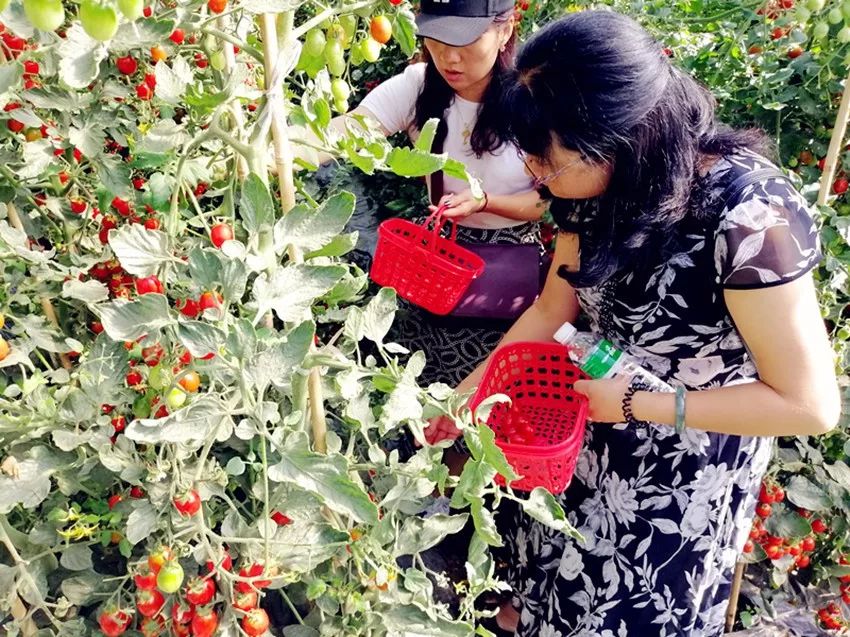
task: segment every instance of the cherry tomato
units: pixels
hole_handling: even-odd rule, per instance
[[[224,223],[218,223],[211,227],[210,237],[211,241],[216,248],[220,248],[225,241],[234,239],[234,235],[232,227],[228,224]]]
[[[227,6],[227,0],[208,0],[207,6],[211,12],[218,14],[223,13]]]
[[[181,496],[175,497],[173,503],[178,512],[185,517],[189,517],[194,515],[201,509],[201,500],[197,490],[191,489]]]
[[[150,590],[156,588],[156,574],[148,568],[134,573],[134,582],[137,588],[141,590]]]
[[[392,38],[392,25],[389,19],[383,15],[379,15],[372,18],[370,22],[370,36],[376,41],[381,44],[386,44]]]
[[[843,194],[847,191],[850,184],[846,178],[840,177],[834,181],[833,186],[833,192],[838,195]]]
[[[118,6],[122,14],[130,21],[134,21],[140,18],[144,13],[144,9],[145,9],[143,0],[118,0]]]
[[[810,552],[816,549],[816,539],[812,536],[808,536],[804,538],[801,544],[803,550]]]
[[[185,404],[187,397],[186,393],[176,388],[172,388],[166,396],[166,404],[171,411],[177,410]]]
[[[743,548],[743,552],[746,553],[751,553],[754,549],[754,544],[751,540],[747,540]]]
[[[23,6],[25,14],[32,25],[38,29],[45,31],[54,31],[60,27],[65,21],[65,12],[61,0],[23,0]]]
[[[184,593],[186,601],[195,606],[202,606],[210,603],[214,598],[216,591],[216,586],[213,580],[208,577],[194,577],[188,581]]]
[[[254,608],[246,613],[241,622],[242,627],[246,634],[252,637],[257,637],[263,634],[268,630],[269,624],[269,619],[265,610],[260,608]]]
[[[278,526],[285,526],[293,522],[292,521],[291,518],[279,511],[275,511],[271,516],[272,520],[275,521]]]
[[[161,615],[145,618],[141,623],[139,629],[144,637],[157,637],[162,634],[165,628],[165,618]]]
[[[108,498],[108,508],[111,510],[120,503],[123,499],[120,494],[114,494]],[[113,419],[113,423],[114,423],[116,419]],[[118,417],[121,418],[123,421],[123,417]],[[115,431],[118,431],[117,427]],[[123,429],[123,424],[121,428]]]
[[[192,619],[191,624],[192,633],[194,637],[211,637],[215,632],[218,625],[218,615],[212,607],[207,606],[196,609],[195,615]]]
[[[188,298],[180,302],[178,300],[179,305],[177,306],[182,315],[193,318],[197,317],[201,310],[198,302],[193,299]]]
[[[165,563],[161,568],[157,574],[157,586],[159,590],[165,593],[173,593],[180,589],[184,578],[184,572],[182,567],[177,560],[172,559]]]
[[[149,230],[155,230],[159,229],[160,225],[159,220],[155,218],[149,218],[144,221],[144,227]]]
[[[160,571],[161,567],[168,561],[173,559],[173,552],[168,546],[160,546],[148,556],[148,564],[151,571],[156,574]]]
[[[236,610],[247,611],[257,607],[258,601],[258,593],[254,590],[246,592],[238,593],[232,605]]]
[[[772,510],[771,505],[767,503],[760,503],[756,508],[756,512],[758,516],[764,519],[770,517]]]
[[[185,36],[183,29],[177,28],[172,33],[169,38],[173,43],[179,45],[184,42]]]
[[[114,605],[105,608],[98,616],[98,623],[103,633],[108,637],[117,637],[124,633],[132,620],[132,613],[127,610],[121,609]]]
[[[4,339],[0,336],[0,361],[4,360],[9,354],[11,349],[9,343]]]
[[[140,100],[147,101],[153,98],[153,90],[146,84],[142,83],[135,88],[137,96]]]
[[[795,559],[795,563],[798,568],[807,568],[810,564],[811,561],[809,555],[801,555]]]
[[[140,614],[145,617],[152,617],[159,613],[162,609],[165,603],[165,599],[160,591],[156,589],[141,589],[136,596],[136,607]]]
[[[220,293],[211,291],[205,291],[201,296],[199,302],[200,311],[204,311],[208,309],[220,308],[223,298]]]
[[[132,75],[138,70],[138,64],[134,57],[128,55],[128,56],[121,57],[116,60],[116,67],[121,74],[128,75]]]
[[[225,551],[219,563],[214,563],[211,561],[207,561],[206,564],[207,570],[211,573],[215,571],[217,565],[223,570],[228,571],[228,572],[232,570],[232,558],[229,552]]]
[[[96,0],[83,0],[80,5],[79,12],[79,18],[84,29],[88,35],[94,39],[101,41],[108,41],[114,36],[118,28],[118,17],[114,5],[107,3],[101,3]]]
[[[137,371],[132,371],[127,374],[125,379],[126,383],[129,387],[134,387],[139,385],[142,383],[143,379],[142,375]]]
[[[154,275],[137,279],[135,282],[135,287],[138,294],[141,295],[152,293],[162,293],[163,287],[159,279]]]
[[[186,624],[190,623],[194,615],[194,608],[182,600],[174,602],[171,612],[172,619],[175,624]]]
[[[86,210],[88,206],[84,200],[78,199],[71,199],[70,202],[71,211],[75,214],[83,214]]]
[[[178,383],[185,390],[190,393],[198,392],[197,391],[200,385],[200,377],[195,371],[190,371],[181,377]]]
[[[824,520],[817,518],[812,523],[812,528],[816,533],[820,534],[828,532],[828,526],[822,521]]]
[[[160,45],[154,45],[150,50],[151,57],[154,63],[167,60],[168,55],[164,48]]]

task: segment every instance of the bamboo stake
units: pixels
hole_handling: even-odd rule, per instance
[[[838,158],[841,151],[846,133],[848,121],[848,115],[850,115],[850,74],[845,82],[840,105],[836,118],[821,180],[817,204],[825,205],[828,199],[838,163]]]
[[[43,296],[40,300],[43,312],[52,325],[61,331],[58,319],[53,305],[49,298]],[[21,231],[25,232],[22,222],[13,203],[8,203],[7,208],[9,219],[12,226]],[[63,353],[59,353],[59,359],[64,369],[69,370],[73,369],[73,364],[68,356]]]
[[[746,566],[746,562],[737,562],[732,585],[729,602],[726,615],[726,632],[730,632],[734,625],[736,617],[741,586]]]
[[[266,79],[268,107],[272,108],[271,128],[282,210],[285,215],[295,206],[295,193],[291,144],[289,140],[286,118],[285,100],[282,89],[282,83],[277,76],[283,70],[276,68],[280,58],[280,41],[286,48],[290,41],[294,20],[293,12],[287,12],[282,19],[282,33],[279,41],[275,14],[262,14],[260,23],[264,56],[264,68]],[[320,453],[326,453],[327,424],[325,414],[320,372],[317,366],[309,371],[308,386],[309,416],[314,449]],[[292,250],[289,255],[295,263],[301,261],[301,256]]]

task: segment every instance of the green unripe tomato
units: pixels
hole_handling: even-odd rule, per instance
[[[45,31],[53,31],[60,27],[64,22],[65,18],[65,12],[61,0],[23,0],[23,7],[26,15],[31,24],[38,29]]]
[[[223,51],[220,50],[213,53],[209,58],[210,64],[212,68],[218,71],[222,71],[226,66],[226,59],[225,55]]]
[[[819,12],[823,10],[826,4],[826,0],[807,0],[806,7],[812,12]]]
[[[844,18],[842,13],[839,8],[833,8],[827,13],[827,18],[830,24],[838,24],[843,22]]]
[[[330,40],[328,41],[324,51],[324,59],[330,73],[334,76],[339,76],[344,73],[346,67],[342,43],[337,40]]]
[[[349,104],[347,100],[340,100],[334,99],[333,104],[336,112],[341,113],[347,113],[349,109]]]
[[[161,390],[169,386],[171,382],[171,376],[170,371],[161,365],[157,365],[151,369],[148,378],[148,384],[152,389]]]
[[[372,38],[368,37],[363,40],[360,45],[363,57],[367,62],[374,63],[380,58],[382,45]]]
[[[303,52],[310,57],[316,57],[321,56],[324,51],[327,41],[324,32],[320,29],[316,28],[309,31],[305,38]]]
[[[348,100],[351,93],[351,90],[347,82],[339,78],[334,78],[331,83],[331,92],[335,100],[342,102]]]
[[[171,560],[164,564],[157,575],[157,586],[159,590],[165,593],[170,594],[177,592],[180,588],[183,582],[184,576],[184,572],[180,564],[175,560]]]
[[[845,1],[841,6],[841,11],[843,15],[846,20],[850,20],[850,1],[846,0]]]
[[[343,43],[346,37],[344,28],[337,22],[331,25],[327,30],[326,37],[329,42],[333,40]]]
[[[166,397],[166,404],[171,412],[183,406],[186,402],[187,396],[183,391],[175,387],[169,391]]]
[[[846,43],[850,42],[850,26],[845,26],[837,33],[837,39],[842,43]]]
[[[202,48],[208,57],[210,56],[218,50],[219,50],[219,45],[217,40],[214,36],[210,35],[206,35],[202,42]]]
[[[9,5],[10,0],[0,0],[0,12],[3,12]]]
[[[79,17],[82,25],[87,34],[94,39],[100,41],[106,41],[111,40],[117,31],[118,27],[118,16],[115,7],[110,4],[102,4],[96,0],[83,0],[79,9]]]
[[[126,19],[130,21],[134,21],[142,17],[144,9],[144,0],[119,0],[117,2],[119,9]]]
[[[348,15],[343,15],[339,17],[339,23],[343,29],[345,41],[349,43],[353,39],[357,29],[358,19],[356,16],[350,14]]]
[[[827,37],[829,33],[829,25],[823,21],[819,21],[813,29],[813,38],[817,40],[823,39]]]

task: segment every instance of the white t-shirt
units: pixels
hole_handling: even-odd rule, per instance
[[[532,189],[532,180],[525,174],[524,166],[513,144],[504,144],[494,152],[484,153],[480,158],[476,157],[469,143],[469,135],[474,128],[480,104],[463,99],[456,94],[445,115],[448,132],[443,151],[450,157],[464,163],[469,173],[481,181],[483,189],[490,195],[506,195],[526,192]],[[424,83],[426,63],[419,63],[407,67],[404,72],[389,79],[379,85],[365,97],[360,106],[371,113],[386,130],[393,134],[405,130],[414,141],[418,134],[415,124],[415,104]],[[479,228],[502,228],[520,225],[525,221],[511,219],[487,212],[480,212],[466,218],[459,224]],[[446,194],[460,192],[470,187],[463,181],[444,174],[444,190]]]

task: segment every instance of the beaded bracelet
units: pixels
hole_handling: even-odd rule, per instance
[[[630,384],[625,393],[622,402],[622,410],[628,424],[633,425],[643,425],[647,422],[638,420],[634,417],[632,409],[632,400],[636,392],[648,390],[648,384],[635,378]]]

